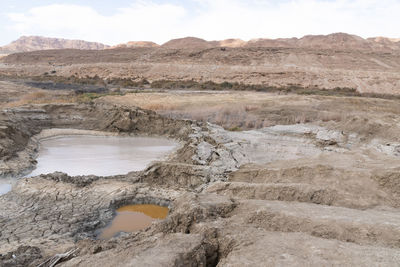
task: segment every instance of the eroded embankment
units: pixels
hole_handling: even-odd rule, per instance
[[[40,51],[12,54],[0,60],[0,75],[13,76],[41,76],[39,75],[69,77],[74,76],[84,79],[88,77],[100,77],[101,82],[105,79],[116,79],[138,82],[142,80],[155,81],[167,80],[176,81],[196,81],[200,82],[211,81],[218,83],[229,82],[275,86],[280,87],[296,85],[309,88],[326,88],[331,89],[339,87],[355,88],[362,92],[398,94],[399,80],[399,53],[395,52],[390,53],[359,51],[345,51],[326,49],[309,49],[266,47],[250,47],[246,48],[200,48],[178,49],[158,48],[108,49],[100,51],[68,50]]]
[[[63,266],[118,265],[184,266],[303,265],[373,265],[392,266],[400,261],[400,236],[399,199],[397,185],[399,159],[395,152],[378,143],[363,143],[358,136],[350,132],[328,130],[322,127],[306,124],[279,126],[244,132],[229,132],[215,125],[169,119],[145,110],[102,104],[82,105],[47,105],[10,109],[3,113],[4,135],[2,165],[3,174],[17,173],[33,164],[36,142],[32,137],[49,128],[70,128],[111,132],[168,136],[180,140],[183,146],[167,159],[153,164],[143,171],[108,177],[87,176],[73,177],[60,173],[44,175],[30,179],[21,179],[9,193],[0,197],[0,226],[2,230],[0,236],[0,259],[3,265],[24,265],[41,263],[54,254],[74,250]],[[110,223],[117,209],[125,205],[144,203],[168,206],[171,211],[165,220],[155,222],[146,230],[119,236],[110,240],[96,240],[98,231]],[[19,138],[10,137],[13,131]]]
[[[71,177],[60,172],[30,179],[21,179],[10,192],[0,198],[0,205],[2,208],[0,213],[1,234],[0,253],[5,253],[14,250],[22,245],[35,247],[33,258],[62,251],[70,246],[73,246],[75,241],[87,238],[95,239],[99,229],[104,228],[111,220],[116,209],[125,204],[145,203],[171,206],[173,215],[174,208],[171,202],[184,194],[188,190],[200,190],[208,181],[224,177],[225,168],[215,168],[211,170],[206,166],[195,164],[196,158],[194,155],[199,142],[203,142],[202,125],[190,121],[178,121],[164,118],[150,111],[131,109],[111,105],[43,105],[43,106],[28,106],[23,108],[9,109],[3,113],[2,127],[4,139],[2,139],[2,150],[4,154],[2,158],[1,174],[4,176],[16,175],[30,169],[34,164],[38,143],[41,139],[62,134],[101,134],[109,133],[110,135],[129,133],[129,134],[167,136],[181,141],[182,147],[170,157],[167,164],[162,162],[150,166],[145,172],[132,172],[127,175],[113,176],[104,178],[95,176]],[[20,248],[18,258],[2,256],[5,264],[26,264],[30,257],[25,255],[33,250]],[[173,171],[179,181],[175,183],[160,183],[161,182],[152,183],[158,172]],[[157,183],[164,184],[160,187],[149,186]],[[193,174],[193,177],[190,181],[184,178]]]
[[[177,121],[161,117],[153,112],[140,109],[127,108],[110,105],[84,104],[79,105],[69,104],[64,105],[40,105],[9,109],[3,111],[0,115],[1,123],[0,134],[2,137],[0,145],[0,155],[2,159],[0,170],[0,176],[15,176],[19,173],[30,167],[34,164],[34,155],[37,150],[38,142],[43,136],[39,135],[44,129],[59,128],[66,128],[101,131],[117,133],[141,134],[173,137],[179,139],[187,139],[188,134],[191,130],[191,122],[185,121]],[[70,131],[61,130],[46,133],[51,135],[74,134]]]

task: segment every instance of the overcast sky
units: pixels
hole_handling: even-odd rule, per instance
[[[160,44],[173,38],[194,36],[210,40],[219,40],[229,38],[240,38],[246,40],[254,38],[299,37],[309,34],[327,34],[335,32],[344,32],[359,35],[363,37],[384,36],[400,39],[400,0],[246,0],[187,0],[183,1],[169,0],[140,1],[130,0],[1,0],[0,19],[0,45],[4,45],[24,35],[36,35],[103,42],[111,45],[130,41],[147,40],[156,42]]]

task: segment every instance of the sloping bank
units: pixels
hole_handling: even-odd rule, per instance
[[[165,161],[154,163],[143,171],[109,177],[87,176],[71,177],[62,173],[57,173],[19,180],[10,192],[0,197],[0,226],[2,230],[0,234],[0,261],[5,265],[16,265],[37,264],[54,254],[62,252],[85,242],[90,242],[89,248],[95,243],[98,230],[104,228],[112,219],[117,208],[128,204],[155,204],[170,207],[170,214],[166,220],[151,228],[155,236],[164,233],[185,231],[192,221],[204,218],[213,217],[214,209],[222,209],[221,215],[233,209],[233,202],[227,199],[222,199],[222,208],[220,201],[206,200],[211,201],[206,208],[200,206],[196,196],[210,181],[224,180],[229,171],[237,168],[230,152],[221,147],[210,157],[204,158],[204,149],[199,149],[199,144],[215,141],[210,138],[208,125],[185,120],[174,120],[160,116],[153,112],[136,108],[99,104],[39,105],[9,109],[1,112],[0,133],[2,139],[0,145],[1,164],[0,169],[1,176],[17,176],[29,172],[34,166],[40,140],[53,136],[69,134],[134,135],[163,136],[179,140],[182,146]],[[215,245],[210,252],[208,246],[201,248],[205,261],[215,258]],[[195,236],[187,242],[203,242],[203,238]],[[187,205],[191,200],[194,204],[189,208],[178,208],[182,205]],[[209,165],[210,161],[217,162],[213,167]],[[149,236],[148,231],[139,235]]]
[[[400,225],[398,187],[399,168],[388,168],[399,164],[397,153],[384,153],[372,146],[365,146],[359,137],[349,132],[330,130],[312,124],[277,126],[243,132],[229,132],[215,125],[189,121],[167,119],[150,111],[120,106],[97,104],[76,105],[42,105],[11,109],[1,113],[1,171],[3,175],[13,175],[24,172],[33,166],[39,140],[44,137],[78,130],[106,132],[113,135],[128,134],[166,136],[180,141],[181,147],[166,160],[153,163],[142,171],[108,177],[88,176],[71,177],[62,173],[42,175],[29,179],[20,179],[9,193],[0,196],[0,266],[35,266],[58,254],[54,259],[64,260],[63,266],[217,266],[269,265],[302,266],[307,265],[316,266],[337,264],[343,266],[395,266],[400,260]],[[97,232],[111,222],[117,209],[129,204],[154,204],[169,207],[169,214],[165,220],[155,222],[144,230],[119,236],[108,240],[97,240]],[[385,171],[370,166],[383,166]]]

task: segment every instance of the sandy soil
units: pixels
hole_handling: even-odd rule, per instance
[[[227,129],[242,130],[258,129],[269,126],[302,123],[309,123],[337,130],[357,133],[367,139],[380,138],[399,142],[400,109],[399,100],[390,100],[370,98],[292,95],[280,95],[267,93],[249,92],[235,92],[229,91],[221,92],[177,91],[133,93],[122,96],[108,96],[95,100],[100,103],[112,103],[130,106],[136,106],[155,111],[163,115],[175,118],[205,121],[217,124]]]
[[[97,75],[101,78],[126,78],[139,81],[145,79],[150,81],[167,80],[192,80],[200,82],[211,81],[221,83],[225,81],[249,84],[260,84],[279,87],[295,85],[304,87],[332,89],[338,87],[345,87],[354,88],[361,92],[399,94],[400,82],[400,53],[395,51],[383,52],[351,50],[268,47],[256,47],[252,48],[214,48],[204,49],[200,48],[186,49],[147,48],[116,49],[97,51],[61,50],[41,51],[11,55],[2,59],[0,63],[0,75],[36,76],[54,72],[57,75],[67,77],[74,75],[81,77],[93,77]]]
[[[19,180],[10,192],[0,197],[0,262],[5,265],[37,265],[57,254],[73,250],[73,254],[63,262],[63,266],[90,266],[100,264],[104,266],[134,266],[138,265],[161,266],[263,266],[267,265],[312,266],[330,265],[343,266],[396,266],[400,260],[400,185],[400,126],[398,101],[372,98],[283,95],[249,92],[146,92],[99,98],[88,103],[54,104],[17,104],[0,112],[0,170],[3,175],[19,172],[33,166],[38,143],[33,137],[40,133],[44,135],[63,132],[52,128],[105,131],[114,134],[142,134],[172,137],[181,141],[182,147],[166,160],[154,163],[143,171],[109,177],[87,176],[71,177],[65,174],[57,173]],[[144,230],[119,236],[110,240],[95,240],[96,234],[112,220],[117,209],[128,204],[153,204],[170,207],[170,212],[165,220],[156,222]],[[154,110],[143,110],[136,106]]]

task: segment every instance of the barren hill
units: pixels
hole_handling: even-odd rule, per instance
[[[24,52],[40,50],[61,49],[72,49],[95,50],[99,50],[104,49],[110,47],[101,43],[82,41],[84,40],[72,40],[56,38],[50,38],[38,36],[24,36],[6,46],[0,47],[0,52],[6,54],[14,53],[19,52]]]
[[[246,42],[240,40],[210,41],[192,37],[172,40],[159,47],[122,47],[96,51],[71,49],[39,51],[13,54],[0,59],[0,75],[42,75],[46,73],[56,73],[56,75],[68,77],[74,75],[81,77],[91,77],[98,76],[105,79],[121,78],[139,81],[146,79],[150,81],[169,80],[177,81],[190,80],[201,82],[212,81],[218,83],[227,82],[282,87],[295,85],[310,88],[331,89],[339,87],[353,88],[363,93],[367,92],[393,94],[400,94],[400,42],[387,38],[375,38],[365,39],[353,35],[338,33],[325,36],[306,36],[302,38],[280,39],[260,39]]]
[[[244,41],[240,39],[225,39],[227,40],[218,41],[219,46],[224,47],[241,47],[245,46],[247,42]]]
[[[149,41],[131,41],[123,44],[119,44],[111,47],[111,49],[118,48],[128,48],[145,47],[158,47],[160,46],[156,43]]]
[[[209,41],[195,37],[189,37],[173,39],[161,45],[162,48],[177,49],[204,49],[220,47],[228,47],[232,48],[239,47],[274,47],[297,48],[328,49],[351,50],[378,51],[400,51],[400,39],[381,37],[374,37],[366,39],[358,36],[344,33],[335,33],[327,35],[308,35],[301,38],[287,38],[269,39],[261,38],[253,39],[247,42],[240,39],[232,39]],[[44,50],[59,49],[101,50],[106,49],[110,49],[148,47],[160,47],[160,45],[150,41],[132,41],[112,46],[105,45],[100,43],[77,40],[73,40],[35,36],[24,36],[6,46],[0,47],[0,54],[6,54]]]
[[[204,49],[218,46],[218,42],[210,42],[203,39],[198,38],[194,37],[186,37],[184,38],[174,39],[167,42],[162,45],[161,47],[166,48],[180,49],[189,48],[187,49],[194,48],[200,48]]]
[[[201,48],[203,49],[217,47],[275,47],[298,48],[327,49],[352,50],[379,51],[393,50],[400,51],[400,40],[391,38],[381,37],[376,37],[365,39],[359,36],[345,33],[335,33],[327,35],[308,35],[301,38],[289,38],[267,39],[263,38],[253,39],[247,42],[240,39],[230,39],[219,41],[207,41],[199,38],[191,37],[182,38],[178,39],[174,39],[162,45],[163,48],[182,49],[196,49]]]
[[[254,39],[247,42],[246,47],[290,47],[320,49],[356,50],[373,51],[395,50],[400,52],[400,42],[398,39],[394,39],[382,37],[376,37],[365,39],[356,35],[352,35],[344,33],[334,33],[327,35],[308,35],[301,38],[290,38],[268,39]]]

